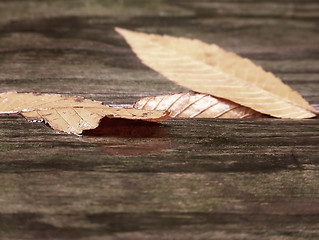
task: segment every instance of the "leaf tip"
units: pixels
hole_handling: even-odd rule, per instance
[[[319,110],[314,108],[310,111],[316,115],[319,115]]]
[[[115,27],[114,30],[118,33],[122,35],[126,32],[130,31],[129,30],[118,27]]]

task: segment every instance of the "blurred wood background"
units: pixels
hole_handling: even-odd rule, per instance
[[[299,121],[274,119],[252,120],[216,120],[212,119],[194,120],[170,120],[154,131],[160,132],[154,136],[118,136],[102,137],[56,134],[44,124],[30,123],[18,116],[0,116],[0,239],[7,239],[263,239],[319,239],[319,118]],[[115,26],[146,32],[200,39],[209,43],[214,43],[249,58],[280,77],[318,109],[319,98],[319,2],[315,0],[262,0],[258,1],[248,0],[82,0],[24,0],[0,1],[0,92],[13,90],[23,92],[59,93],[67,95],[77,95],[115,105],[131,104],[140,97],[184,90],[141,64],[125,42],[114,30]]]

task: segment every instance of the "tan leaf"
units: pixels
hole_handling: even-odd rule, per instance
[[[45,121],[55,130],[68,133],[81,134],[83,130],[94,129],[98,126],[101,119],[105,117],[112,118],[120,118],[136,120],[155,121],[160,121],[168,118],[168,114],[162,111],[151,111],[134,109],[120,108],[115,108],[102,104],[99,102],[78,97],[66,97],[56,94],[43,94],[7,92],[0,94],[0,114],[10,114],[19,113],[27,119],[31,121]]]
[[[300,94],[294,91],[271,73],[264,70],[249,60],[241,57],[231,52],[228,52],[213,44],[212,45],[196,40],[151,34],[140,33],[118,28],[115,30],[122,35],[143,63],[178,84],[197,92],[210,94],[217,97],[228,99],[241,105],[249,107],[259,112],[281,118],[309,118],[314,117],[316,112]]]
[[[152,97],[146,97],[139,100],[135,103],[133,107],[138,109],[149,110],[159,110],[166,111],[170,112],[170,116],[173,118],[179,117],[182,118],[253,118],[264,117],[262,114],[251,109],[237,104],[225,99],[217,98],[207,94],[202,94],[196,93],[189,92],[185,93],[179,93],[175,94],[163,95]]]

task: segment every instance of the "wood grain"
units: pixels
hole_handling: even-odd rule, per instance
[[[124,135],[108,137],[85,136],[81,138],[65,134],[55,134],[45,125],[33,124],[18,116],[3,116],[0,120],[0,239],[208,239],[319,239],[319,161],[319,123],[317,119],[295,121],[270,119],[250,120],[175,119],[167,121],[151,135],[135,137]],[[201,39],[206,42],[215,43],[228,50],[249,58],[266,69],[275,73],[294,89],[298,91],[314,106],[319,105],[318,2],[313,0],[299,1],[288,0],[236,1],[203,0],[197,1],[145,1],[58,1],[4,1],[0,2],[0,92],[12,90],[29,92],[58,93],[69,95],[78,95],[113,105],[131,104],[141,97],[185,91],[141,64],[121,37],[113,31],[115,26],[146,32]]]

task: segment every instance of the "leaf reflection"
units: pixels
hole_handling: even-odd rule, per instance
[[[157,154],[165,154],[166,150],[170,148],[171,145],[168,132],[165,130],[164,126],[158,123],[142,121],[138,120],[118,119],[104,118],[96,129],[83,131],[83,140],[91,143],[99,147],[103,153],[112,156],[131,156]]]

